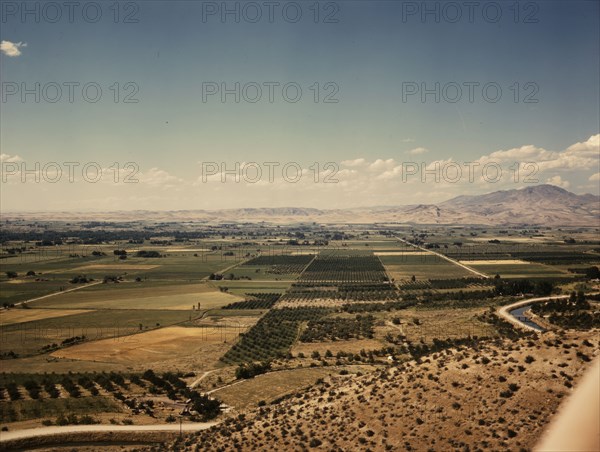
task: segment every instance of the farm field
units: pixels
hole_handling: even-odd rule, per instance
[[[458,308],[451,310],[409,308],[390,315],[385,315],[385,325],[375,327],[375,338],[384,338],[387,333],[394,335],[401,334],[405,336],[408,341],[416,343],[421,342],[430,343],[435,339],[474,337],[499,337],[498,331],[493,326],[478,319],[479,316],[485,312],[485,308],[463,309]],[[391,322],[395,318],[400,320],[398,325]]]
[[[158,362],[165,366],[169,362],[176,362],[191,355],[212,355],[215,363],[227,347],[226,343],[234,341],[240,331],[244,331],[248,325],[241,329],[223,326],[219,329],[219,322],[212,325],[189,327],[167,327],[148,332],[122,337],[100,340],[74,346],[53,352],[51,356],[57,358],[97,362],[107,362],[126,365],[131,368],[147,368]],[[236,319],[228,319],[229,323],[234,323]]]
[[[216,391],[212,393],[229,405],[239,410],[257,406],[261,401],[270,403],[274,400],[311,386],[320,378],[329,377],[333,374],[339,374],[340,370],[345,368],[355,373],[360,371],[367,372],[374,368],[366,366],[346,366],[342,367],[314,368],[302,368],[272,372],[268,374],[260,375],[253,379],[240,382]]]
[[[119,404],[110,398],[105,396],[89,396],[77,398],[67,398],[36,400],[20,400],[9,403],[5,402],[0,402],[0,416],[4,419],[13,418],[21,421],[25,421],[38,418],[42,416],[49,418],[69,413],[76,416],[89,414],[91,412],[110,413],[114,415],[118,415],[123,411]]]
[[[84,313],[86,312],[86,310],[52,309],[35,309],[31,308],[29,309],[16,309],[0,311],[0,326],[46,319],[67,316]]]
[[[192,311],[170,310],[134,310],[120,309],[118,310],[92,310],[63,317],[48,318],[15,324],[1,325],[0,330],[3,352],[13,352],[23,357],[52,351],[62,345],[73,343],[83,340],[96,340],[119,337],[189,321],[198,316],[199,312],[192,315]]]
[[[409,254],[405,253],[398,255],[379,255],[391,278],[397,281],[408,280],[415,276],[417,280],[430,279],[437,279],[441,277],[450,279],[473,276],[473,274],[467,270],[449,262],[441,257],[423,252],[414,252],[414,254]]]
[[[2,305],[8,305],[60,292],[63,287],[64,287],[65,281],[59,280],[53,280],[49,279],[44,281],[23,280],[0,282],[0,300]]]
[[[67,293],[35,302],[30,303],[31,307],[67,308],[106,309],[162,309],[191,310],[200,304],[200,309],[208,309],[217,308],[240,299],[234,295],[221,292],[213,285],[207,282],[197,283],[175,283],[167,284],[163,282],[160,284],[144,281],[142,282],[133,282],[100,284],[83,290]]]
[[[380,349],[385,345],[385,341],[376,339],[351,339],[349,340],[323,341],[321,342],[297,342],[291,349],[291,353],[295,356],[302,354],[309,358],[315,350],[323,357],[329,350],[334,356],[339,352],[343,352],[355,354],[360,353],[361,350],[371,351]]]
[[[489,262],[476,261],[460,261],[475,269],[491,276],[498,274],[504,278],[548,277],[567,277],[570,275],[552,266],[528,262],[518,261],[505,262],[493,260]]]
[[[124,264],[117,263],[113,264],[91,264],[73,268],[74,271],[87,273],[86,272],[99,270],[106,271],[131,270],[149,270],[160,267],[160,265],[144,264]]]
[[[131,257],[124,261],[116,259],[112,254],[115,247],[99,247],[96,252],[105,254],[100,256],[93,255],[70,257],[65,250],[58,257],[24,258],[20,256],[0,260],[0,268],[9,268],[19,276],[7,279],[4,271],[0,276],[0,303],[16,303],[52,293],[74,288],[75,284],[70,283],[71,279],[82,275],[91,280],[101,281],[106,277],[120,277],[127,281],[132,281],[136,278],[154,283],[182,283],[199,282],[214,272],[227,268],[239,262],[230,257],[213,254],[198,256],[192,254],[171,256],[167,255],[161,258],[147,258]],[[42,249],[36,249],[29,253],[48,253]],[[30,272],[35,273],[31,276],[25,276]]]
[[[217,287],[227,289],[227,293],[242,296],[246,293],[261,292],[278,293],[280,294],[286,291],[293,281],[291,280],[287,281],[272,281],[254,280],[250,281],[244,280],[221,280],[211,282]]]
[[[558,240],[538,241],[535,248],[526,240],[491,244],[479,239],[503,236],[496,231],[444,228],[419,229],[398,227],[393,232],[357,227],[325,235],[320,228],[306,225],[272,228],[278,233],[269,235],[269,227],[244,225],[231,230],[214,226],[217,237],[185,243],[156,238],[133,244],[122,241],[94,245],[75,258],[61,250],[47,251],[30,244],[26,255],[1,259],[0,297],[5,306],[0,312],[1,363],[0,388],[3,427],[39,426],[46,412],[53,422],[70,407],[80,417],[90,414],[100,423],[131,418],[133,422],[160,423],[181,413],[189,396],[184,386],[194,384],[194,390],[206,392],[230,408],[219,419],[250,413],[259,407],[277,406],[306,393],[319,384],[339,378],[349,382],[416,359],[431,349],[476,341],[499,340],[512,333],[489,313],[497,306],[519,298],[521,290],[536,291],[541,280],[555,291],[594,287],[585,277],[596,258],[596,245],[566,245]],[[53,400],[43,389],[39,401],[28,394],[36,388],[30,380],[49,374],[61,378],[69,373],[82,375],[81,396],[73,397],[57,382],[61,396]],[[100,393],[94,396],[87,380],[106,372],[118,380],[121,373],[128,382],[111,392],[96,384]],[[483,278],[430,252],[397,240],[400,236],[430,250],[450,256],[491,277]],[[159,387],[142,377],[149,369],[173,382]],[[291,244],[300,230],[310,245]],[[155,417],[147,415],[145,400],[153,400]],[[19,385],[20,399],[16,397],[13,383]],[[113,251],[128,252],[124,260]],[[134,415],[128,407],[141,405]],[[143,386],[132,383],[141,377]],[[246,237],[246,228],[254,233]],[[519,284],[530,279],[531,285]]]

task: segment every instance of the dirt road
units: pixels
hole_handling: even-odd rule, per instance
[[[0,443],[5,441],[42,436],[71,433],[113,432],[132,432],[155,431],[169,431],[180,432],[180,423],[170,423],[168,424],[140,425],[84,425],[62,426],[56,426],[0,432]],[[218,424],[216,422],[209,422],[205,423],[185,423],[181,424],[181,431],[187,432],[204,430]]]
[[[92,283],[79,286],[69,289],[57,292],[52,293],[42,296],[27,300],[21,302],[15,303],[15,306],[26,304],[30,302],[36,301],[63,294],[74,291],[79,290],[99,284],[100,284],[104,281],[97,281]]]
[[[470,267],[459,262],[442,254],[409,242],[396,236],[394,237],[402,242],[425,252],[430,253],[446,260],[458,266],[463,268],[472,273],[483,278],[489,279],[489,276],[485,274],[471,268]]]

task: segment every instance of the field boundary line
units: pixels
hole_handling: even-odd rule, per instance
[[[31,299],[26,300],[13,304],[16,306],[22,305],[31,302],[36,301],[54,296],[74,291],[79,290],[99,284],[100,284],[104,281],[97,281],[95,282],[61,291],[55,292],[45,295]]]
[[[445,255],[444,254],[433,251],[412,243],[399,237],[394,236],[400,241],[411,246],[431,254],[436,255],[448,261],[469,271],[483,278],[488,279],[490,278],[490,276],[480,272]]]

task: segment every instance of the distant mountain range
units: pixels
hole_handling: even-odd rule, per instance
[[[249,208],[214,210],[142,211],[95,212],[91,213],[52,212],[11,213],[2,215],[6,219],[17,218],[78,221],[89,220],[116,221],[146,220],[155,221],[257,222],[290,223],[307,222],[330,223],[398,223],[427,224],[531,225],[562,226],[600,226],[600,197],[590,194],[578,195],[553,185],[540,185],[526,188],[498,191],[482,195],[463,195],[438,204],[370,207],[342,209],[324,209],[287,207],[279,208]]]

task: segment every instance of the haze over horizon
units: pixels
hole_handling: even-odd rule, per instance
[[[546,195],[550,197],[557,193],[576,196],[595,196],[600,202],[600,195],[596,195],[589,193],[576,194],[564,188],[551,184],[541,184],[532,186],[524,186],[514,189],[509,188],[501,190],[496,190],[479,194],[463,194],[444,199],[436,203],[410,203],[382,205],[358,205],[342,208],[338,207],[318,208],[310,205],[264,206],[247,206],[227,208],[197,209],[127,209],[101,210],[90,208],[77,208],[57,210],[44,209],[36,210],[4,210],[4,214],[49,213],[56,212],[75,213],[84,213],[121,212],[125,213],[129,211],[168,212],[204,211],[212,212],[254,210],[258,211],[263,210],[271,210],[275,212],[279,210],[290,209],[296,209],[299,211],[319,211],[323,212],[340,210],[343,211],[378,209],[390,209],[417,206],[427,207],[448,204],[456,201],[471,200],[475,203],[479,200],[491,195],[502,195],[529,189],[540,194],[542,189],[547,190]]]

